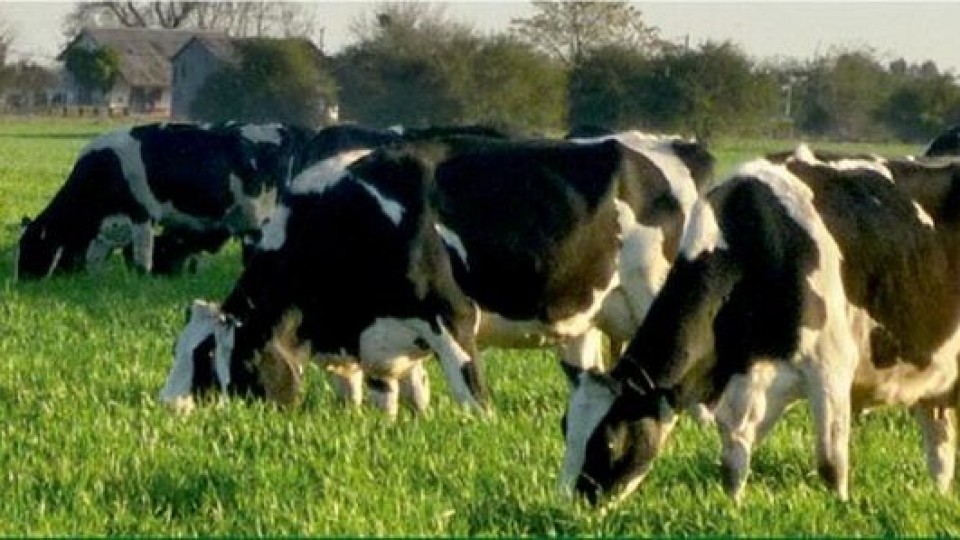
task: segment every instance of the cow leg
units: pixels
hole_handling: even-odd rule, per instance
[[[457,404],[482,413],[489,413],[488,404],[489,400],[473,335],[465,347],[460,344],[443,324],[439,316],[432,325],[424,321],[413,321],[411,326],[437,356]]]
[[[571,388],[575,386],[580,372],[593,369],[600,370],[604,369],[603,354],[603,334],[597,329],[593,328],[583,334],[563,343],[559,347],[561,366],[570,384]]]
[[[133,261],[137,268],[145,273],[150,273],[152,269],[152,259],[153,253],[154,235],[151,222],[148,220],[141,223],[133,223],[132,228],[132,243]]]
[[[943,494],[950,491],[954,473],[957,448],[957,411],[954,407],[934,406],[917,406],[913,411],[922,429],[928,470],[936,483],[937,487]]]
[[[396,378],[380,378],[368,375],[364,378],[370,393],[370,400],[373,405],[384,412],[393,420],[397,417],[399,409],[399,386]]]
[[[412,365],[409,371],[400,379],[399,384],[400,398],[406,403],[410,405],[415,412],[422,413],[428,409],[430,400],[430,387],[428,374],[421,361],[416,361]]]
[[[836,491],[841,500],[848,500],[849,454],[849,443],[851,424],[851,404],[852,370],[838,365],[825,365],[819,361],[808,363],[805,375],[809,400],[816,432],[816,454],[819,473],[830,488]],[[855,362],[848,362],[852,367]]]
[[[788,365],[776,362],[762,362],[754,365],[748,373],[733,376],[727,385],[717,405],[715,416],[722,443],[722,460],[721,464],[725,489],[734,500],[739,502],[749,471],[752,448],[762,440],[782,414],[786,406],[801,396],[801,380],[799,373]]]
[[[358,367],[344,368],[330,371],[330,381],[337,396],[339,401],[345,405],[356,407],[362,405],[363,393],[363,371]]]

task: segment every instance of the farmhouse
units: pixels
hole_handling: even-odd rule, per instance
[[[68,74],[66,79],[65,100],[67,105],[102,105],[113,111],[124,111],[132,113],[166,115],[171,110],[172,76],[171,59],[192,38],[201,36],[213,39],[225,37],[223,33],[191,30],[160,30],[136,28],[84,28],[56,58],[65,62],[71,51],[78,48],[88,51],[107,49],[114,51],[119,57],[118,73],[112,87],[105,92],[85,87]]]

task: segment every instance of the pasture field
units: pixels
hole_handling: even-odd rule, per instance
[[[114,261],[103,275],[57,278],[41,283],[11,283],[11,263],[20,215],[37,213],[60,186],[84,142],[109,124],[0,120],[0,536],[47,535],[391,535],[440,536],[839,535],[960,535],[960,496],[937,494],[925,470],[918,429],[903,410],[880,411],[856,420],[853,432],[851,500],[843,504],[825,489],[814,472],[812,431],[806,405],[795,406],[754,454],[753,473],[739,508],[723,495],[718,466],[719,442],[714,430],[683,418],[666,452],[639,491],[606,515],[570,503],[555,492],[562,451],[559,423],[568,393],[551,352],[487,351],[485,358],[496,407],[496,418],[483,422],[458,412],[435,365],[430,365],[435,399],[431,413],[419,419],[406,412],[393,424],[371,409],[346,410],[337,406],[327,382],[316,369],[309,370],[304,405],[291,412],[236,400],[177,417],[155,401],[172,362],[172,346],[191,298],[222,298],[240,271],[236,246],[212,258],[197,275],[171,279],[139,276]],[[766,151],[792,147],[792,141],[720,141],[715,148],[724,172],[740,161]],[[892,155],[920,151],[912,146],[856,146]]]

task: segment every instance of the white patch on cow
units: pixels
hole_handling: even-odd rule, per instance
[[[679,252],[688,260],[693,261],[702,254],[712,252],[718,249],[727,249],[728,247],[711,206],[707,200],[699,200],[694,206],[688,223],[684,230],[680,241]]]
[[[621,247],[617,265],[619,277],[619,284],[605,299],[599,318],[601,326],[606,333],[617,340],[626,341],[632,338],[633,333],[643,320],[653,300],[665,281],[671,265],[664,255],[663,247],[665,236],[661,228],[639,225],[631,208],[618,199],[616,205],[620,230]]]
[[[291,211],[289,207],[281,204],[276,208],[274,212],[266,222],[261,229],[261,238],[258,245],[259,250],[272,251],[278,250],[284,245],[286,238],[286,230],[287,224]]]
[[[218,306],[197,299],[191,306],[191,316],[186,327],[182,330],[177,339],[174,349],[174,365],[160,394],[160,401],[176,409],[183,408],[187,409],[192,408],[192,401],[191,392],[194,376],[194,368],[193,353],[200,343],[215,333],[219,312]]]
[[[102,220],[97,235],[93,238],[88,246],[85,257],[87,270],[93,272],[99,271],[108,255],[118,248],[122,248],[132,242],[133,236],[133,223],[129,216],[122,214],[115,214],[106,217]]]
[[[588,372],[580,375],[579,383],[572,395],[567,413],[567,422],[564,459],[559,481],[561,489],[566,493],[572,493],[577,479],[584,465],[586,458],[586,450],[589,440],[614,403],[616,397],[611,388],[599,381]]]
[[[379,378],[398,379],[406,375],[413,363],[424,357],[427,353],[415,344],[421,334],[411,324],[410,320],[385,317],[378,318],[368,327],[361,332],[359,338],[359,353],[361,366],[365,372]]]
[[[461,262],[469,269],[469,265],[466,248],[458,235],[451,229],[438,222],[434,226],[446,246],[454,250]]]
[[[373,186],[364,181],[358,179],[357,181],[378,203],[384,215],[390,219],[395,225],[399,225],[402,220],[404,209],[402,205],[397,202],[386,197],[378,190]]]
[[[215,330],[216,350],[214,360],[214,370],[223,393],[226,394],[231,379],[230,370],[230,361],[233,353],[235,342],[235,333],[236,329],[234,325],[220,318],[215,325]]]
[[[267,143],[279,146],[282,144],[282,125],[275,123],[270,124],[247,124],[241,127],[241,134],[243,138],[255,143]]]
[[[154,221],[159,221],[162,216],[161,204],[156,198],[149,186],[145,166],[142,158],[140,142],[132,136],[130,128],[111,132],[98,137],[89,143],[81,152],[80,157],[92,152],[105,149],[113,150],[119,160],[122,173],[129,186],[134,199],[142,205]]]
[[[934,221],[928,213],[916,201],[912,201],[914,207],[917,213],[918,220],[923,224],[931,228],[935,228],[935,224]]]
[[[319,162],[304,170],[294,178],[290,186],[290,192],[294,194],[321,194],[327,189],[335,185],[348,176],[346,170],[348,166],[371,153],[371,149],[359,149],[341,153]]]
[[[831,161],[822,161],[818,159],[813,151],[805,144],[800,144],[794,152],[794,158],[805,163],[826,165],[835,169],[844,171],[860,169],[867,169],[875,172],[892,182],[894,181],[893,174],[886,165],[886,160],[882,157],[873,155],[868,158],[848,158]]]
[[[385,392],[370,391],[374,404],[393,418],[398,414],[399,380],[407,378],[427,353],[416,345],[420,335],[407,320],[392,318],[377,318],[373,324],[361,332],[359,339],[359,350],[360,366],[365,374],[386,384],[388,388]]]

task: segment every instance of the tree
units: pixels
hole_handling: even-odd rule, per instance
[[[89,50],[79,47],[72,47],[65,52],[64,66],[67,72],[71,75],[81,88],[91,93],[97,91],[102,94],[107,92],[113,85],[119,73],[120,57],[116,51],[108,47],[100,47]]]
[[[321,67],[318,51],[306,40],[282,40],[263,38],[252,38],[238,42],[239,64],[222,69],[209,77],[191,105],[191,115],[199,119],[211,121],[233,120],[263,122],[275,121],[312,126],[320,124],[324,106],[333,102],[336,94],[335,85],[329,73]]]
[[[537,13],[529,18],[516,18],[511,21],[513,29],[520,38],[570,67],[576,67],[582,63],[587,53],[594,49],[611,45],[637,49],[644,52],[652,52],[659,47],[658,29],[646,25],[642,18],[642,13],[625,1],[614,1],[604,2],[563,0],[559,1],[533,1],[533,6]]]

